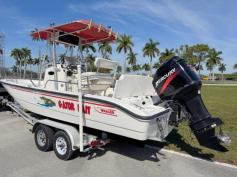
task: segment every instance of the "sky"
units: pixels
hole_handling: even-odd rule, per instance
[[[91,19],[95,23],[102,24],[105,26],[111,26],[114,31],[120,34],[125,33],[132,36],[134,44],[134,50],[138,55],[138,63],[142,64],[149,61],[142,56],[142,49],[149,38],[160,43],[159,48],[161,52],[166,48],[177,48],[182,44],[187,44],[206,43],[211,47],[223,52],[222,56],[224,64],[227,64],[227,73],[234,72],[233,66],[237,61],[237,13],[236,9],[237,5],[237,1],[233,0],[226,1],[222,0],[156,0],[107,0],[102,1],[98,0],[79,0],[71,1],[67,0],[55,1],[49,1],[43,0],[39,1],[21,0],[0,0],[0,32],[4,33],[6,37],[5,41],[6,55],[6,66],[9,67],[13,65],[15,61],[9,56],[10,52],[13,48],[29,47],[32,51],[32,55],[37,57],[39,43],[33,42],[29,34],[33,29],[38,28],[48,27],[50,23],[61,24],[81,19]],[[122,61],[124,54],[117,54],[115,49],[111,58],[118,61]],[[154,62],[158,61],[157,57]]]

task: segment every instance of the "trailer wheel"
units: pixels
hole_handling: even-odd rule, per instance
[[[35,143],[37,147],[40,151],[44,151],[45,152],[49,151],[53,149],[53,137],[54,133],[52,129],[49,127],[45,125],[40,124],[37,128],[36,128],[34,137],[35,139]]]
[[[54,144],[53,142],[54,151],[57,157],[62,160],[69,160],[71,157],[73,153],[71,142],[71,141],[68,135],[63,131],[60,131],[56,132],[56,133],[54,137]]]

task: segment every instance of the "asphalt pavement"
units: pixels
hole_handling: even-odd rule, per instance
[[[42,152],[37,149],[34,143],[33,135],[29,130],[29,126],[19,117],[8,112],[0,112],[0,176],[5,177],[85,177],[160,177],[237,177],[237,169],[227,167],[208,162],[185,157],[179,155],[148,148],[143,148],[132,145],[119,142],[114,142],[104,147],[104,150],[98,150],[85,154],[76,153],[73,159],[69,161],[64,161],[60,160],[55,156],[53,151],[49,152]]]

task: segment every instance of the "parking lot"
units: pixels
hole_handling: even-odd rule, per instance
[[[56,176],[59,177],[64,176],[71,177],[75,176],[92,177],[111,177],[116,176],[127,177],[125,176],[134,177],[143,176],[150,177],[154,176],[169,177],[175,176],[180,177],[188,176],[197,177],[207,176],[224,177],[232,177],[237,176],[237,169],[226,167],[209,162],[188,158],[174,154],[148,148],[143,148],[132,145],[119,142],[114,142],[104,147],[104,150],[98,150],[85,154],[76,153],[73,159],[69,161],[64,161],[60,160],[55,156],[53,151],[49,152],[40,152],[36,147],[34,143],[33,134],[29,130],[30,127],[20,118],[16,115],[9,112],[0,112],[0,176],[5,177],[39,177],[43,176],[52,177]]]

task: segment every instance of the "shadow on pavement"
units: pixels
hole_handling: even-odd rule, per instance
[[[164,159],[166,159],[165,154],[164,154],[158,151],[168,144],[172,144],[176,146],[180,151],[185,152],[190,155],[196,157],[212,161],[213,157],[214,159],[214,154],[210,153],[204,153],[201,148],[195,147],[190,144],[187,143],[179,132],[178,132],[175,128],[166,139],[167,142],[161,143],[163,142],[151,141],[146,141],[144,142],[131,139],[123,137],[116,137],[116,141],[113,142],[100,149],[91,150],[90,152],[86,153],[81,153],[77,152],[75,153],[73,158],[77,158],[78,156],[85,157],[89,160],[105,155],[107,151],[111,151],[140,161],[148,160],[156,162],[160,162],[159,161],[158,155]],[[146,144],[156,147],[157,149],[144,148],[145,143]]]
[[[195,147],[190,144],[186,143],[183,137],[178,133],[177,129],[174,129],[166,139],[169,144],[173,144],[182,151],[183,151],[195,157],[197,157],[212,161],[212,159],[214,156],[214,154],[210,153],[203,153],[201,148],[199,148]]]
[[[107,145],[102,148],[104,149],[99,149],[91,150],[90,152],[86,153],[81,153],[78,151],[74,154],[73,158],[82,157],[87,157],[88,161],[89,160],[100,157],[106,154],[106,152],[110,151],[115,153],[118,154],[131,158],[141,161],[149,160],[150,161],[154,162],[158,162],[161,160],[158,158],[166,159],[165,154],[162,153],[158,150],[146,148],[144,148],[144,143],[133,142],[135,141],[131,139],[129,143],[126,142],[114,141]]]

